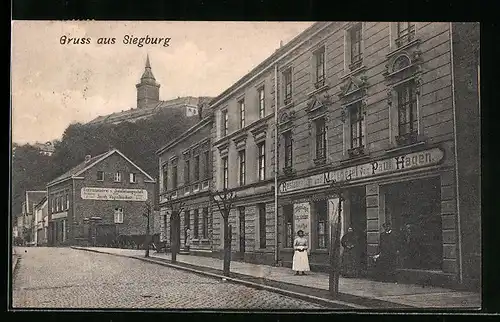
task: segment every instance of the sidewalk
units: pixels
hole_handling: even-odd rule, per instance
[[[369,301],[382,301],[386,302],[385,308],[399,308],[403,307],[412,308],[434,308],[479,309],[481,305],[480,294],[471,292],[462,292],[444,288],[434,287],[424,287],[416,285],[389,283],[357,278],[346,278],[340,277],[339,286],[339,292],[350,296],[363,298]],[[328,289],[328,274],[317,272],[311,272],[305,276],[295,276],[289,268],[254,264],[236,261],[231,261],[231,273],[240,274],[247,277],[260,278],[270,281],[295,285],[312,290],[316,289],[319,293],[324,294]],[[222,260],[209,257],[186,255],[177,255],[177,264],[186,264],[204,268],[222,270]],[[112,254],[136,257],[144,257],[145,250],[138,250],[94,247],[77,248]],[[151,251],[149,256],[154,259],[170,260],[170,254],[158,253]]]

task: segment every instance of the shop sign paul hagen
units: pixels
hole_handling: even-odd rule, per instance
[[[317,186],[326,185],[329,181],[334,180],[338,182],[356,180],[389,173],[408,170],[433,165],[439,163],[442,159],[444,155],[443,151],[438,148],[417,152],[395,157],[371,162],[355,166],[303,178],[288,181],[281,184],[279,188],[281,193],[287,193],[293,191]]]
[[[147,191],[143,189],[131,189],[109,188],[103,188],[85,187],[81,189],[81,198],[88,200],[107,200],[130,201],[147,201]]]

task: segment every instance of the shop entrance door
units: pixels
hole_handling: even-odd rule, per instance
[[[400,257],[398,261],[399,268],[417,269],[440,270],[442,265],[442,239],[440,181],[439,177],[434,178],[417,180],[391,185],[386,196],[386,210],[392,224],[393,229],[398,235],[400,239]]]
[[[366,214],[366,191],[364,186],[362,187],[351,188],[349,191],[350,211],[350,221],[357,240],[357,244],[359,248],[359,256],[360,270],[362,273],[366,271],[367,263],[367,250],[366,227],[367,223]],[[343,230],[347,231],[348,226]]]

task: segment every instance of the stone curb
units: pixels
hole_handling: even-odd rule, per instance
[[[157,260],[150,258],[146,258],[130,255],[119,254],[77,247],[71,246],[72,249],[80,250],[129,258],[135,259],[151,263],[169,267],[194,273],[218,279],[224,279],[231,282],[248,286],[253,288],[260,289],[299,299],[333,308],[342,309],[340,308],[363,309],[370,309],[370,308],[363,306],[342,301],[333,300],[290,291],[270,286],[247,281],[232,277],[227,277],[222,275],[182,266]]]

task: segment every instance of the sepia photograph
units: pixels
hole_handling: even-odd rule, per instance
[[[480,24],[475,22],[299,21],[156,21],[12,20],[11,29],[10,250],[10,309],[76,310],[123,309],[286,311],[302,312],[439,311],[479,311],[481,307],[481,197]]]

